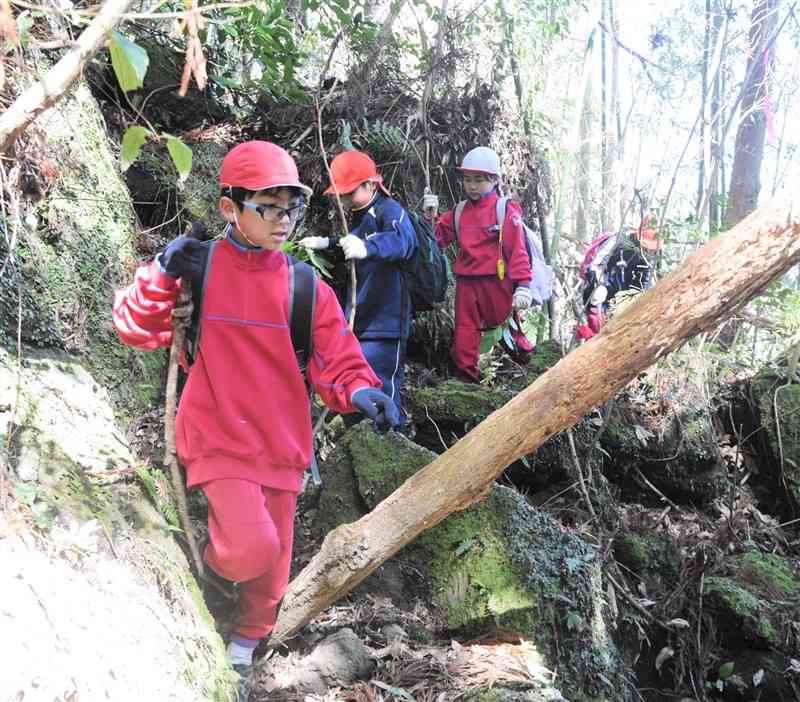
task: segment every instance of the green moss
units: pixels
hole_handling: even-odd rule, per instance
[[[680,561],[680,556],[674,544],[668,537],[660,535],[636,532],[629,532],[621,535],[614,542],[615,559],[638,575],[649,575],[674,580],[678,574],[678,565]]]
[[[509,560],[507,548],[499,536],[503,532],[498,517],[490,500],[450,516],[435,528],[424,532],[417,541],[422,550],[417,556],[423,558],[434,583],[434,599],[444,613],[449,627],[456,629],[475,626],[492,620],[507,628],[511,628],[525,636],[530,636],[536,631],[538,602],[534,593],[523,588],[521,575]]]
[[[170,526],[176,529],[181,528],[178,514],[173,500],[168,497],[171,493],[171,488],[168,483],[167,477],[163,471],[154,467],[139,466],[135,469],[135,473],[153,504]]]
[[[764,589],[776,591],[786,596],[800,596],[800,581],[796,577],[789,561],[775,554],[750,551],[741,555],[737,559],[737,564],[740,575],[743,571],[756,577]]]
[[[768,616],[769,607],[766,602],[761,600],[748,590],[729,578],[714,576],[705,579],[705,593],[727,613],[723,616],[733,617],[733,621],[738,622],[743,633],[764,641],[773,645],[777,643],[778,636]]]
[[[410,392],[414,404],[421,408],[420,415],[424,417],[426,411],[436,421],[443,420],[449,422],[469,422],[477,424],[514,397],[511,391],[464,383],[450,379],[432,388],[421,388]]]
[[[163,354],[144,360],[122,346],[111,328],[112,292],[128,282],[133,261],[136,221],[129,193],[122,179],[116,154],[112,152],[101,113],[87,86],[82,83],[37,123],[47,140],[46,150],[55,178],[49,190],[36,202],[23,200],[25,227],[18,232],[17,266],[0,280],[0,340],[7,346],[16,336],[17,314],[17,283],[22,280],[22,337],[27,345],[57,347],[79,355],[98,383],[110,389],[118,411],[130,418],[150,406],[156,393],[151,386],[158,384]],[[7,239],[0,236],[0,250]]]
[[[368,423],[364,422],[352,429],[343,441],[351,456],[360,494],[369,509],[373,508],[407,480],[411,476],[437,458],[436,454],[415,444],[404,436],[393,432],[383,436],[377,434]]]

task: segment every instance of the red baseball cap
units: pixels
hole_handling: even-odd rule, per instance
[[[365,153],[355,150],[347,150],[337,155],[330,164],[332,184],[324,191],[324,195],[332,195],[336,193],[345,195],[354,191],[364,182],[374,182],[386,195],[390,195],[382,181],[382,177],[378,174],[375,162]]]
[[[300,182],[297,166],[291,155],[281,147],[271,142],[254,140],[242,143],[230,150],[223,160],[220,172],[219,183],[221,188],[240,187],[255,192],[271,188],[288,187],[298,188],[309,198],[313,190]]]

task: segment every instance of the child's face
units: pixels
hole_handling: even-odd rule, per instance
[[[339,195],[343,208],[350,210],[359,210],[369,205],[373,198],[376,187],[374,183],[367,181],[358,186],[355,190],[350,193]]]
[[[470,200],[478,200],[483,195],[489,192],[493,189],[495,183],[494,179],[491,175],[483,173],[473,173],[467,172],[462,175],[464,192]]]
[[[303,199],[287,188],[279,188],[251,196],[238,206],[228,196],[220,199],[220,211],[224,219],[233,225],[232,235],[240,244],[257,246],[270,250],[279,250],[291,233],[304,210]]]

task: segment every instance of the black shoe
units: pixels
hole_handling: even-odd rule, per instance
[[[237,702],[248,702],[251,690],[252,690],[252,678],[253,666],[245,664],[233,664],[232,667],[239,675]]]

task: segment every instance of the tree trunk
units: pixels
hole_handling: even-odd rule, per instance
[[[495,478],[512,462],[536,450],[551,436],[570,427],[592,407],[605,402],[646,368],[696,334],[718,325],[721,320],[755,296],[764,286],[800,261],[800,201],[776,204],[752,214],[724,236],[715,237],[672,273],[604,327],[600,334],[568,355],[531,385],[405,483],[358,522],[340,526],[328,534],[319,552],[287,589],[271,641],[274,645],[292,636],[314,616],[354,587],[375,569],[428,528],[487,495]]]
[[[712,25],[711,16],[711,0],[705,0],[704,21],[705,19],[703,46],[701,78],[701,111],[703,118],[700,123],[699,139],[700,143],[700,157],[698,161],[698,177],[696,201],[696,209],[697,217],[700,218],[700,211],[704,197],[706,170],[709,158],[710,148],[707,148],[706,128],[708,124],[707,114],[708,96],[708,85],[710,38]]]
[[[775,44],[769,45],[769,41],[777,25],[777,12],[780,0],[756,0],[751,20],[750,41],[751,52],[749,57],[741,107],[741,122],[737,131],[730,187],[725,218],[728,224],[735,224],[756,208],[761,185],[760,176],[766,130],[766,117],[763,110],[763,104],[767,91],[767,66],[774,60]],[[770,53],[765,61],[765,50]]]
[[[720,182],[722,170],[722,160],[724,156],[724,146],[721,142],[721,126],[723,122],[721,92],[721,83],[725,60],[725,47],[723,42],[718,70],[711,78],[712,88],[711,114],[713,119],[710,129],[710,157],[712,170],[708,195],[709,209],[709,227],[711,232],[718,231],[721,223],[720,219],[720,193],[724,192],[724,183]],[[725,9],[718,0],[713,0],[712,4],[713,10],[712,31],[715,41],[719,39],[721,31]]]
[[[575,173],[577,201],[575,211],[575,237],[582,241],[590,241],[589,230],[590,195],[591,166],[592,146],[591,136],[593,112],[592,105],[592,82],[591,77],[587,76],[582,97],[582,107],[580,115],[579,132],[579,148],[576,163]]]
[[[34,83],[18,97],[0,117],[0,153],[6,151],[16,139],[40,113],[54,105],[69,89],[80,76],[87,61],[93,57],[106,41],[111,30],[132,5],[135,0],[107,0],[102,6],[98,14],[80,36],[73,47],[39,80]]]

